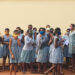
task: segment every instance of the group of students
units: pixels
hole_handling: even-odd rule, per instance
[[[37,64],[37,66],[38,70],[37,68],[38,73],[44,73],[46,75],[51,71],[53,72],[53,75],[61,75],[65,74],[63,72],[63,64],[65,59],[64,58],[65,56],[66,60],[66,65],[70,66],[69,65],[71,59],[72,61],[72,70],[75,71],[75,25],[73,24],[72,24],[69,26],[71,27],[66,30],[66,33],[62,38],[61,34],[61,30],[58,26],[56,29],[50,28],[50,25],[47,25],[45,29],[44,27],[39,28],[39,30],[37,33],[37,28],[32,26],[33,25],[28,25],[28,28],[25,34],[24,35],[24,31],[19,27],[18,27],[13,31],[13,35],[10,35],[10,31],[7,27],[5,30],[5,34],[2,38],[2,36],[0,36],[0,58],[3,58],[3,71],[5,68],[5,64],[7,56],[9,60],[10,71],[10,75],[12,75],[13,68],[14,70],[14,75],[16,75],[17,70],[18,72],[18,66],[19,68],[24,74],[29,68],[31,73],[34,73],[35,71],[34,65]],[[47,68],[50,64],[50,67],[47,71]]]

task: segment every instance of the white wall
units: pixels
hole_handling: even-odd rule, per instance
[[[60,0],[56,1],[39,1],[41,0],[37,1],[32,0],[34,1],[22,1],[24,0],[20,1],[12,1],[6,0],[8,1],[0,1],[0,31],[2,34],[3,35],[5,27],[7,27],[11,29],[11,34],[12,32],[15,28],[15,27],[19,26],[21,27],[26,31],[28,23],[29,24],[31,24],[38,27],[39,28],[41,26],[47,26],[45,25],[50,24],[52,28],[53,26],[54,28],[59,26],[60,27],[61,27],[63,34],[65,30],[71,23],[75,23],[75,2],[73,1],[58,1]]]

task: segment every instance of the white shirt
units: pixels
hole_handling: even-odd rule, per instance
[[[69,45],[69,36],[68,35],[64,35],[63,39],[64,38],[65,39],[64,44],[65,45]]]
[[[28,36],[25,36],[24,39],[25,44],[24,45],[23,50],[33,50],[33,48],[32,44],[34,43],[33,39]]]

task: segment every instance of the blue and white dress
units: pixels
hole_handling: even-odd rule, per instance
[[[4,57],[3,56],[2,53],[3,55],[3,48],[2,41],[2,37],[0,35],[0,58]]]
[[[33,33],[32,37],[34,41],[35,45],[33,46],[32,55],[32,62],[35,62],[36,60],[36,55],[37,57],[36,50],[36,40],[35,33],[37,33],[33,31]],[[36,36],[37,36],[37,35],[36,34]]]
[[[22,48],[21,58],[21,62],[25,63],[29,63],[33,62],[33,60],[32,57],[33,59],[32,54],[33,46],[32,45],[34,42],[32,38],[30,38],[27,34],[24,38],[25,43],[23,49]]]
[[[20,34],[18,37],[19,41],[20,39],[21,47],[19,47],[19,55],[20,59],[19,57],[19,63],[21,63],[21,54],[24,44],[22,41],[23,37],[23,34]]]
[[[36,48],[37,52],[37,55],[36,62],[43,63],[47,63],[48,61],[48,49],[47,51],[48,47],[47,49],[47,42],[46,44],[47,40],[46,35],[45,35],[41,37],[40,38],[40,34],[38,34],[37,37],[36,44],[37,44]]]
[[[69,52],[69,35],[66,34],[66,36],[65,34],[63,38],[65,39],[64,44],[64,57],[71,57],[71,54]]]
[[[74,49],[75,43],[75,30],[72,32],[70,32],[69,37],[69,53],[71,54],[75,54],[75,47]]]
[[[50,55],[49,62],[53,64],[62,64],[64,60],[63,59],[63,51],[61,47],[59,45],[56,49],[55,46],[55,40],[58,38],[59,39],[58,44],[60,42],[60,38],[56,36],[54,36],[54,40],[50,47],[51,51],[50,49]]]
[[[0,58],[4,57],[3,56],[2,53],[3,55],[3,46],[0,42]]]
[[[19,63],[19,57],[20,59],[19,52],[18,44],[17,40],[12,37],[11,40],[12,40],[11,49],[13,54],[15,58],[16,59],[12,59],[11,53],[10,56],[10,62],[11,64],[15,63],[13,64],[18,63]]]
[[[10,56],[9,49],[8,45],[4,44],[3,47],[3,57]],[[8,38],[5,34],[4,36],[3,39],[4,37],[4,42],[8,42],[9,44],[9,41],[12,36],[10,34]]]

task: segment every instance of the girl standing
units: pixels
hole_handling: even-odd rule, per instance
[[[3,52],[3,45],[2,44],[3,40],[1,36],[0,37],[0,58],[3,58],[3,54],[2,56]]]
[[[75,26],[74,24],[72,24],[71,23],[70,28],[69,41],[69,52],[72,56],[72,60],[73,72],[75,72],[75,28],[74,30]]]
[[[36,46],[37,44],[36,48],[37,52],[37,56],[36,61],[38,65],[38,72],[41,73],[41,63],[43,66],[43,70],[44,72],[46,68],[46,64],[48,61],[48,52],[47,48],[48,50],[47,45],[47,41],[48,39],[46,34],[45,33],[45,29],[44,28],[40,28],[39,32],[41,32],[37,35]]]
[[[14,66],[14,75],[16,75],[17,63],[18,65],[19,59],[19,48],[17,48],[21,46],[20,43],[19,39],[18,38],[18,31],[16,29],[13,33],[13,36],[10,40],[9,45],[10,57],[10,75],[12,75],[12,71]]]
[[[61,35],[61,31],[60,28],[56,28],[55,31],[55,35],[52,40],[53,41],[50,47],[50,57],[49,62],[52,63],[52,67],[50,68],[48,72],[44,73],[47,74],[48,74],[49,71],[53,70],[53,75],[61,75],[61,65],[63,62],[63,54],[62,47],[61,46],[63,41],[60,36]]]
[[[9,35],[10,30],[7,28],[5,30],[5,35],[3,37],[3,71],[5,67],[6,58],[8,57],[8,59],[10,54],[9,51],[9,46],[8,48],[9,44],[9,41],[11,37],[10,33]]]
[[[32,38],[32,31],[31,33],[28,29],[27,34],[24,38],[24,42],[25,42],[21,55],[21,59],[23,63],[23,73],[25,73],[25,69],[24,67],[26,64],[27,68],[29,64],[29,67],[30,65],[31,71],[33,71],[32,60],[32,54],[33,46],[34,42]]]

